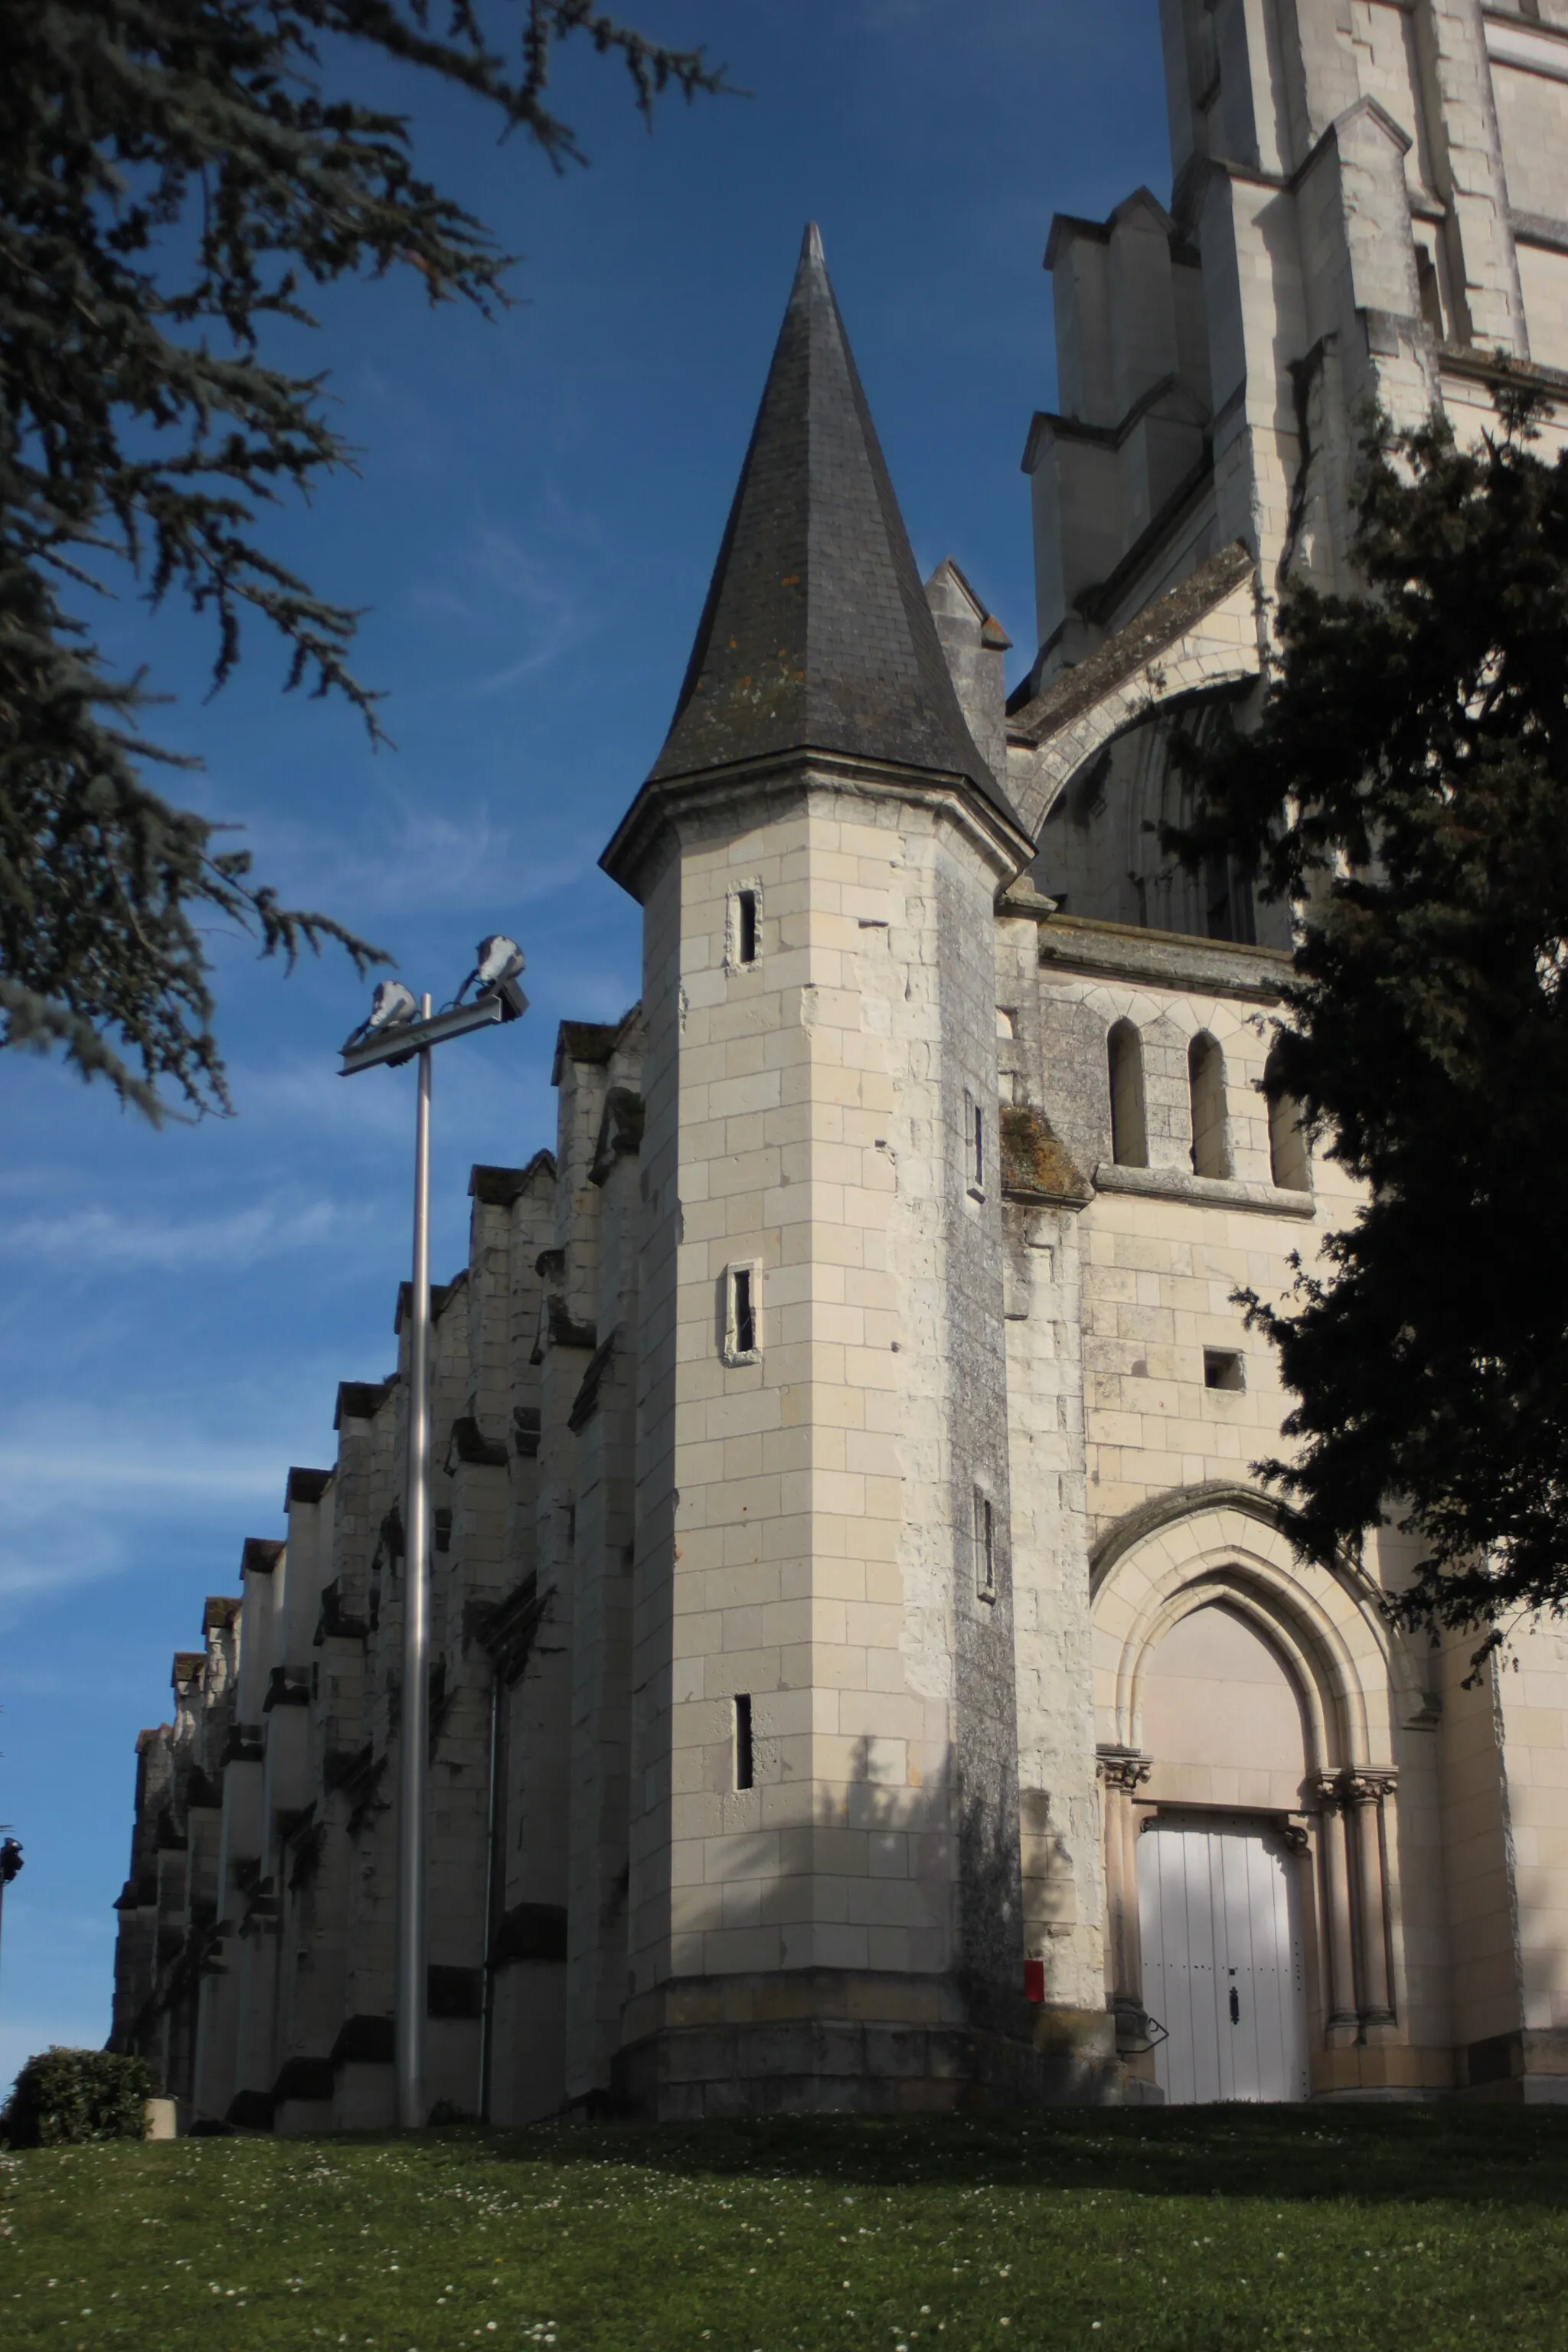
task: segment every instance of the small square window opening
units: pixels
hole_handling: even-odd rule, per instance
[[[754,1765],[752,1730],[752,1702],[750,1695],[736,1695],[734,1700],[734,1759],[735,1786],[738,1790],[751,1789],[754,1784]]]
[[[1204,1376],[1205,1387],[1212,1390],[1240,1391],[1245,1388],[1244,1360],[1239,1352],[1205,1349],[1204,1353]]]

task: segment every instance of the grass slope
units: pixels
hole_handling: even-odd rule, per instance
[[[109,2347],[353,2347],[353,2352],[508,2352],[542,2343],[565,2352],[1211,2352],[1285,2344],[1319,2352],[1427,2352],[1506,2342],[1513,2352],[1568,2347],[1568,2113],[1427,2108],[1231,2109],[1061,2113],[914,2121],[805,2120],[752,2126],[541,2127],[524,2132],[110,2146],[0,2158],[0,2342],[11,2352]]]

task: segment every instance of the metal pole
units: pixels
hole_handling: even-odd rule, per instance
[[[490,2120],[490,2060],[493,2034],[495,1969],[493,1957],[499,1923],[500,1858],[498,1854],[502,1685],[500,1661],[492,1663],[489,1712],[489,1759],[486,1841],[486,1892],[482,1970],[482,1999],[479,2046],[478,2116],[484,2124]]]
[[[405,1530],[405,1601],[401,1731],[395,2044],[398,2120],[404,2128],[422,2128],[427,2118],[425,2083],[425,2028],[427,1991],[426,1919],[426,1796],[428,1732],[429,1514],[428,1509],[429,1397],[428,1391],[429,1261],[428,1213],[431,1050],[426,1045],[418,1053],[418,1068]],[[432,1001],[426,994],[421,1002],[421,1017],[429,1019]]]
[[[8,1834],[0,1841],[0,1925],[3,1925],[3,1909],[5,1886],[20,1873],[23,1866],[21,1843],[14,1837]]]

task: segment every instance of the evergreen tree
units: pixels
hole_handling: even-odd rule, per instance
[[[194,1110],[229,1107],[199,925],[216,915],[250,929],[267,955],[340,941],[362,970],[380,953],[324,915],[285,908],[208,822],[153,791],[142,769],[182,765],[144,737],[142,683],[110,676],[82,612],[105,559],[128,562],[154,604],[179,593],[216,625],[215,684],[232,673],[247,616],[277,630],[289,651],[289,686],[348,697],[375,731],[374,699],[348,667],[356,615],[323,598],[267,552],[255,532],[258,508],[349,462],[349,447],[325,419],[320,378],[293,376],[263,359],[260,337],[272,318],[311,323],[307,291],[357,271],[418,270],[433,304],[457,299],[492,312],[509,264],[479,222],[416,171],[408,119],[354,99],[355,68],[374,51],[464,90],[559,166],[579,158],[571,131],[546,103],[553,51],[572,34],[625,63],[641,111],[670,83],[689,97],[724,86],[700,53],[661,47],[580,0],[517,0],[512,64],[471,0],[0,0],[0,1044],[52,1046],[156,1119],[180,1097]]]
[[[1353,551],[1364,595],[1327,595],[1293,584],[1279,606],[1279,658],[1256,730],[1186,753],[1200,790],[1198,823],[1173,842],[1189,858],[1230,852],[1298,919],[1294,971],[1268,1072],[1270,1097],[1292,1098],[1368,1197],[1353,1223],[1299,1272],[1283,1307],[1242,1293],[1298,1401],[1285,1425],[1300,1454],[1257,1466],[1294,1500],[1303,1548],[1322,1557],[1358,1542],[1389,1508],[1422,1538],[1425,1564],[1397,1608],[1405,1620],[1486,1625],[1491,1648],[1520,1608],[1568,1604],[1568,460],[1542,458],[1531,398],[1509,389],[1496,434],[1463,449],[1442,417],[1406,436],[1378,426],[1368,442]]]

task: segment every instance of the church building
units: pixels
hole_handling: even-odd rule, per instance
[[[1038,650],[1009,696],[1006,632],[955,559],[921,582],[815,229],[807,234],[671,727],[601,861],[644,910],[642,996],[617,1024],[562,1024],[556,1137],[472,1171],[469,1259],[433,1297],[435,1664],[430,1690],[428,2068],[431,2099],[505,2125],[568,2110],[672,2116],[1077,2101],[1568,2096],[1568,1635],[1527,1625],[1474,1684],[1471,1637],[1398,1633],[1384,1612],[1413,1557],[1392,1524],[1333,1567],[1301,1560],[1249,1465],[1276,1448],[1289,1401],[1234,1292],[1279,1293],[1359,1199],[1259,1085],[1289,959],[1289,920],[1224,868],[1188,875],[1160,852],[1158,824],[1182,814],[1172,736],[1257,699],[1284,582],[1347,589],[1359,414],[1486,429],[1504,362],[1568,405],[1568,0],[1162,0],[1174,187],[1050,229],[1059,408],[1028,425]],[[147,2053],[185,2118],[291,2132],[391,2121],[407,1292],[395,1374],[341,1386],[330,1465],[288,1470],[283,1532],[244,1541],[238,1590],[206,1601],[200,1646],[174,1656],[173,1721],[140,1737],[132,1869],[121,1899],[113,2046]]]

